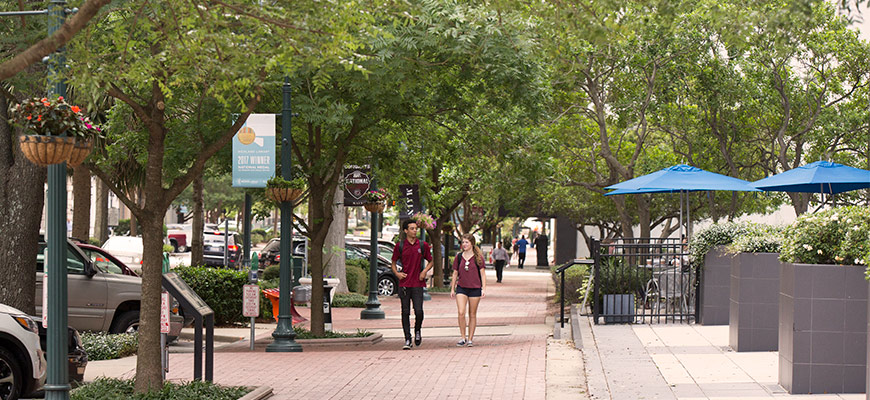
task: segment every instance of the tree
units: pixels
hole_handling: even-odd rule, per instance
[[[158,3],[130,3],[119,6],[89,29],[84,39],[71,45],[71,78],[81,93],[107,94],[118,101],[110,115],[108,145],[89,167],[104,181],[140,222],[144,241],[142,299],[136,386],[138,393],[161,387],[159,344],[159,303],[162,243],[162,217],[171,203],[202,171],[207,160],[228,144],[256,106],[271,74],[292,70],[301,62],[316,64],[344,56],[346,49],[355,45],[344,33],[350,28],[364,27],[365,17],[348,7],[328,8],[319,3],[295,3],[290,7],[266,5],[256,7],[222,2],[173,1]],[[137,203],[129,193],[138,181],[118,172],[121,165],[132,165],[127,171],[141,169],[142,200]],[[233,124],[232,113],[241,113]],[[306,21],[302,27],[290,21]]]

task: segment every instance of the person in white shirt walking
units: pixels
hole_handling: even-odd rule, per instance
[[[504,267],[510,257],[506,250],[502,246],[502,242],[496,242],[496,248],[492,252],[492,256],[495,261],[495,267],[497,279],[497,283],[502,283],[503,271]]]

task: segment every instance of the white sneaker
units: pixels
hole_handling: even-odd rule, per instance
[[[467,341],[466,346],[468,347],[472,347],[474,346],[472,341],[468,340],[470,341]]]
[[[467,343],[465,339],[463,339],[458,342],[457,341],[457,346],[461,347],[466,346]]]

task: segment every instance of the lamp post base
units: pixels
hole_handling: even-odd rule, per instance
[[[302,352],[303,350],[300,344],[295,341],[296,333],[292,328],[288,329],[286,324],[282,324],[280,320],[277,329],[271,334],[274,339],[272,343],[266,346],[265,351],[268,352]],[[280,315],[278,319],[283,319]]]
[[[360,318],[364,320],[385,319],[385,313],[380,307],[379,303],[372,305],[370,305],[367,301],[366,305],[366,309],[361,311]]]

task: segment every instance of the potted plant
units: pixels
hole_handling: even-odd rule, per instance
[[[305,187],[306,182],[304,178],[296,178],[289,181],[279,176],[274,176],[267,181],[266,188],[266,196],[277,203],[291,202],[300,197]]]
[[[365,201],[364,206],[367,211],[374,213],[380,213],[384,211],[386,207],[386,202],[389,197],[388,193],[384,189],[372,190],[367,192],[362,196]]]
[[[453,232],[455,228],[455,224],[451,221],[447,221],[441,225],[442,233],[449,234]]]
[[[866,207],[852,206],[831,209],[815,213],[801,215],[794,224],[785,230],[781,253],[779,307],[779,382],[790,394],[807,393],[861,393],[866,391],[868,284],[864,278],[870,244],[870,211]],[[834,376],[838,379],[806,379],[817,376]]]
[[[25,156],[32,162],[41,166],[45,166],[70,161],[72,166],[80,164],[90,151],[93,145],[92,139],[100,135],[100,129],[92,125],[79,107],[67,104],[62,96],[52,100],[44,97],[30,99],[11,107],[9,111],[10,118],[9,122],[24,129],[25,134],[19,138],[20,147]],[[74,159],[70,159],[73,152],[78,147]]]
[[[436,223],[435,219],[431,216],[422,212],[418,212],[411,217],[412,220],[416,221],[417,225],[427,230],[431,230],[436,228]]]

